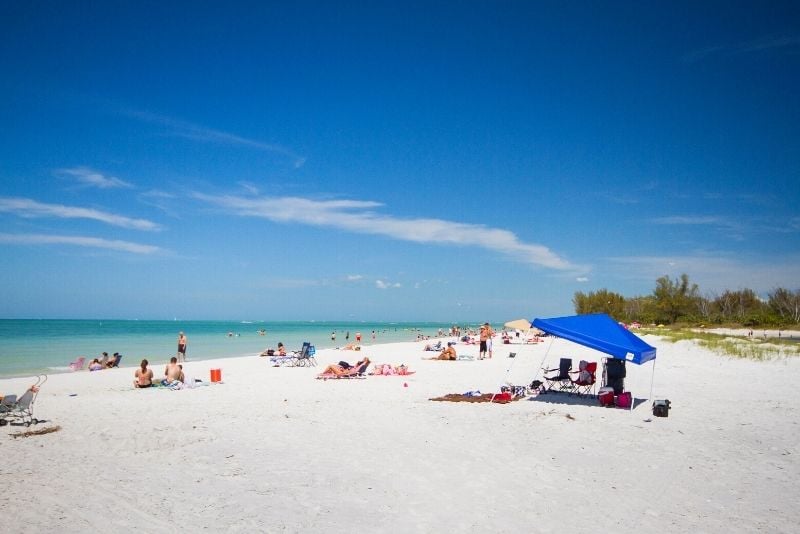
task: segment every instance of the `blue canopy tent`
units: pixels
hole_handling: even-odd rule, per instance
[[[620,325],[616,321],[606,314],[588,314],[546,319],[533,319],[532,325],[549,334],[566,339],[609,355],[614,358],[625,360],[639,365],[653,360],[653,376],[656,356],[656,349],[628,330]],[[653,379],[651,375],[651,386],[650,395],[652,398],[652,389]]]

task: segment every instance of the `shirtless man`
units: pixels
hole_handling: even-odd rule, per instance
[[[165,369],[165,377],[167,382],[179,381],[182,382],[184,381],[184,375],[181,366],[178,365],[177,361],[177,357],[172,357],[167,365]]]
[[[188,341],[183,331],[179,332],[178,344],[178,348],[177,352],[180,359],[180,361],[184,362],[186,357],[185,352],[186,354],[186,349]]]
[[[487,351],[487,342],[490,338],[486,326],[482,325],[480,328],[480,338],[479,356],[478,360],[482,360],[486,357]]]

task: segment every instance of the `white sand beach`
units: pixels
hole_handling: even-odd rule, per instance
[[[424,342],[366,346],[363,351],[319,350],[316,368],[276,368],[260,357],[186,363],[187,374],[208,380],[210,368],[222,368],[223,383],[181,391],[132,389],[134,368],[52,375],[42,388],[33,415],[45,421],[30,430],[60,425],[59,432],[22,438],[11,437],[25,427],[1,427],[4,532],[115,532],[135,530],[146,532],[560,532],[796,532],[800,514],[796,503],[800,465],[799,360],[782,359],[762,362],[725,358],[685,342],[671,344],[645,336],[658,349],[653,397],[672,400],[669,418],[654,418],[646,402],[630,412],[552,393],[503,405],[432,402],[431,397],[474,390],[496,392],[505,380],[523,386],[534,378],[546,353],[551,367],[563,356],[598,361],[603,355],[563,340],[523,346],[495,344],[494,359],[456,362],[422,361]],[[327,363],[356,360],[363,354],[378,363],[406,364],[417,373],[412,376],[371,376],[362,380],[314,380]],[[649,395],[652,365],[629,366],[626,386],[638,400]],[[0,379],[0,394],[20,394],[32,379]],[[477,347],[457,346],[459,351],[477,355]],[[158,377],[163,371],[163,362],[151,366]]]

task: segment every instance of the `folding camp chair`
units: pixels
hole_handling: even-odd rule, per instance
[[[293,366],[308,367],[316,365],[316,361],[314,357],[315,350],[313,346],[308,342],[304,342],[299,355],[297,355],[293,361],[289,365]]]
[[[604,358],[603,381],[603,386],[612,387],[616,396],[620,394],[624,391],[624,380],[626,376],[625,360],[614,358]]]
[[[543,377],[545,381],[545,391],[547,392],[551,391],[572,392],[574,389],[570,375],[572,360],[569,358],[560,358],[559,368],[555,369],[544,369],[544,373],[558,372],[558,374]]]
[[[581,361],[579,364],[579,369],[577,379],[572,381],[573,393],[577,395],[593,395],[596,381],[597,362],[591,362]]]
[[[69,364],[68,368],[69,367],[71,371],[75,371],[82,370],[84,366],[86,357],[81,356]]]

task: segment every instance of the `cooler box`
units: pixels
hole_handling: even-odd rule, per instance
[[[614,391],[613,387],[601,387],[598,393],[598,397],[599,401],[602,406],[610,406],[614,405]]]
[[[655,400],[653,403],[653,415],[657,417],[668,417],[669,413],[670,405],[670,401],[665,399],[666,400]]]
[[[221,369],[211,369],[210,372],[210,381],[213,382],[221,382]]]

